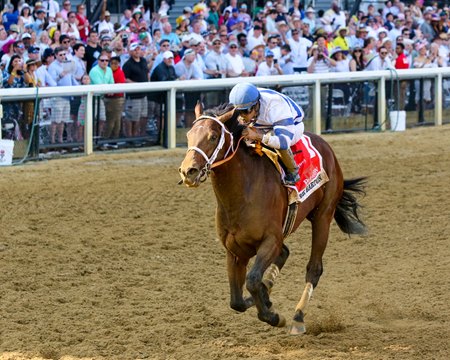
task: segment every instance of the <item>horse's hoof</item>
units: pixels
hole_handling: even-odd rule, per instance
[[[280,327],[285,327],[286,325],[286,320],[284,316],[279,314],[278,313],[279,320],[277,325],[275,326],[282,328]]]
[[[289,334],[292,335],[302,335],[306,333],[306,328],[304,322],[299,322],[294,320],[290,328]]]

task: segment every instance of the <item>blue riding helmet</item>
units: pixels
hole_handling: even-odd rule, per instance
[[[260,98],[260,93],[256,86],[250,83],[239,83],[233,87],[229,95],[229,102],[235,106],[237,110],[248,110],[258,102]]]

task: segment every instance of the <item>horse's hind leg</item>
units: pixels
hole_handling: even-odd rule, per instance
[[[332,218],[332,214],[325,215],[316,213],[312,222],[312,245],[310,258],[307,266],[306,281],[306,285],[301,297],[301,298],[296,307],[292,325],[290,329],[290,334],[295,335],[306,333],[304,322],[304,311],[306,308],[312,295],[313,291],[316,287],[322,274],[323,270],[322,258],[328,241],[330,224]]]
[[[247,268],[248,260],[243,260],[235,256],[231,253],[227,251],[227,266],[230,289],[230,307],[235,310],[240,312],[244,312],[250,307],[254,305],[253,298],[245,299],[243,297],[243,287],[245,283],[246,273]]]

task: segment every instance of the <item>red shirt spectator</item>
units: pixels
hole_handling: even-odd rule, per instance
[[[404,47],[403,43],[398,43],[396,47],[396,51],[397,57],[395,61],[395,68],[398,69],[408,69],[410,65],[406,56],[404,53]]]

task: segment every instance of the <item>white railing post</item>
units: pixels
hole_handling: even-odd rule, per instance
[[[378,109],[378,123],[382,131],[386,131],[386,93],[385,82],[385,78],[383,75],[378,81],[378,105],[377,103]]]
[[[167,117],[167,125],[166,123],[167,129],[167,148],[171,149],[176,147],[176,88],[171,88],[167,93],[167,108],[166,106],[168,112]]]
[[[321,105],[322,107],[321,100],[321,84],[320,80],[315,80],[313,87],[313,92],[314,96],[312,104],[313,106],[313,127],[312,132],[320,136],[321,132]]]
[[[443,80],[442,73],[438,73],[435,79],[435,125],[438,126],[442,125],[443,105]]]
[[[84,151],[85,155],[89,155],[93,153],[93,105],[92,107],[93,101],[93,93],[89,91],[86,95],[85,123],[84,134]]]

